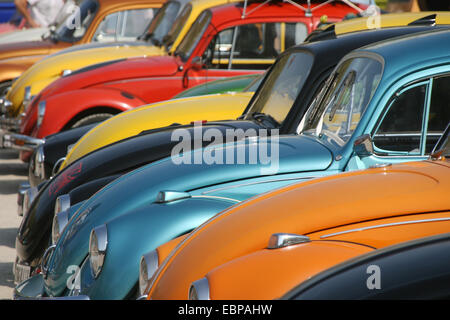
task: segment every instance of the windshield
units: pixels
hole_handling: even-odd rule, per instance
[[[298,51],[283,56],[276,62],[264,83],[258,94],[255,98],[244,119],[252,120],[254,114],[265,114],[270,116],[281,125],[284,121],[292,106],[303,86],[309,74],[314,59],[312,54],[306,52]]]
[[[66,42],[75,42],[79,40],[83,37],[94,18],[96,13],[99,6],[97,1],[93,0],[86,0],[79,4],[82,1],[76,1],[76,4],[80,7],[77,9],[62,23],[58,26],[55,35],[56,40]]]
[[[352,134],[359,122],[381,79],[383,66],[381,62],[372,58],[362,57],[348,59],[342,63],[330,77],[321,91],[312,103],[308,111],[305,115],[300,125],[300,132],[317,136],[321,138],[324,136],[330,139],[340,146],[344,145],[350,138]]]
[[[177,16],[179,12],[181,5],[177,0],[168,2],[160,9],[155,17],[150,24],[148,32],[145,37],[145,40],[149,40],[153,45],[160,46],[162,45],[164,37],[167,35]]]
[[[163,40],[165,46],[168,51],[171,47],[176,40],[183,27],[186,23],[191,13],[192,9],[192,6],[189,2],[183,9],[180,15],[178,16],[170,30]]]
[[[174,54],[179,56],[183,61],[187,61],[193,52],[208,26],[212,16],[211,10],[204,10],[199,16],[193,24],[181,42]]]

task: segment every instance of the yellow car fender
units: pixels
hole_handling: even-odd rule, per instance
[[[169,100],[147,105],[121,113],[102,122],[84,135],[73,147],[60,167],[60,170],[81,157],[97,149],[110,144],[138,134],[143,131],[168,126],[174,123],[188,124],[194,121],[215,121],[229,119],[235,119],[241,115],[252,97],[254,92],[241,92],[237,93],[214,94]]]

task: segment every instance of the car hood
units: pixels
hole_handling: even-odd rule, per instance
[[[0,34],[0,44],[3,45],[8,43],[12,43],[30,41],[41,41],[42,37],[42,35],[48,31],[48,28],[44,27],[39,27],[41,28],[34,28],[14,31]]]
[[[270,180],[276,175],[306,171],[312,171],[325,170],[330,164],[332,160],[332,155],[330,151],[316,140],[303,136],[290,135],[280,137],[278,141],[270,138],[268,144],[277,143],[279,147],[279,163],[277,172],[271,171],[269,164],[242,164],[238,165],[222,164],[194,164],[190,165],[176,164],[171,157],[159,161],[139,168],[117,179],[99,191],[81,206],[67,227],[58,243],[50,261],[50,268],[46,282],[47,291],[53,295],[58,295],[64,290],[65,280],[65,272],[68,265],[81,264],[80,257],[86,257],[88,250],[88,242],[89,234],[93,227],[155,201],[160,190],[190,191],[213,185],[217,186],[228,182],[239,181],[263,176]],[[223,145],[217,146],[216,151],[225,150],[237,150],[242,147],[247,154],[254,146],[253,139],[249,139],[241,146]],[[199,149],[189,153],[193,156],[202,152],[207,149]]]
[[[25,87],[31,86],[31,95],[36,95],[48,85],[61,77],[63,71],[68,70],[75,71],[88,66],[110,61],[135,57],[158,56],[164,54],[164,50],[157,48],[159,47],[150,46],[140,43],[141,45],[106,45],[98,47],[98,44],[92,44],[75,46],[57,53],[49,56],[35,64],[22,74],[12,87],[7,97],[17,108],[22,104],[24,95]]]
[[[138,134],[143,131],[168,126],[174,123],[187,124],[193,121],[201,120],[216,121],[226,119],[235,119],[241,115],[253,94],[252,92],[219,94],[168,100],[136,108],[126,112],[121,113],[109,119],[104,121],[88,132],[79,140],[67,155],[65,161],[61,166],[60,170],[88,153],[107,145]]]
[[[445,181],[448,175],[448,168],[427,162],[395,165],[389,168],[370,169],[365,171],[356,171],[313,180],[279,189],[248,201],[224,211],[191,233],[181,245],[173,251],[171,259],[166,259],[164,265],[159,268],[161,277],[156,276],[156,284],[152,287],[151,298],[162,299],[185,298],[190,283],[201,278],[210,270],[229,261],[250,253],[267,248],[270,236],[275,233],[288,233],[306,235],[327,229],[359,222],[425,212],[437,212],[448,209],[450,202],[444,195],[448,191],[449,183]],[[176,275],[183,269],[182,275]]]
[[[50,53],[50,48],[54,46],[54,42],[48,41],[28,41],[13,43],[2,44],[0,47],[0,60],[25,56],[41,55],[45,55]]]
[[[42,91],[42,99],[45,99],[46,96],[93,86],[118,81],[129,79],[134,79],[144,77],[169,76],[175,74],[178,69],[178,65],[174,57],[164,56],[155,56],[144,58],[123,58],[88,66],[84,68],[79,69],[71,74],[63,77],[54,82]],[[107,51],[107,48],[102,49]]]

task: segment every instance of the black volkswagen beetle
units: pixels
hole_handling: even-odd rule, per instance
[[[371,252],[338,265],[315,276],[289,291],[282,299],[297,300],[358,300],[362,299],[405,300],[417,299],[421,300],[436,299],[450,299],[450,233],[439,235],[406,242]]]

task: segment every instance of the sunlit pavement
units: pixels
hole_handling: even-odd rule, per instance
[[[18,153],[10,150],[0,149],[0,299],[11,299],[14,286],[12,269],[14,260],[16,255],[15,250],[15,237],[22,218],[17,215],[17,192],[19,184],[27,181],[27,165],[22,162],[18,159]]]

